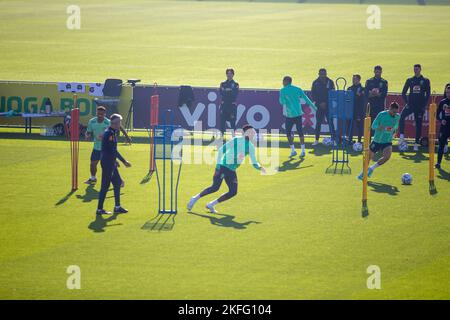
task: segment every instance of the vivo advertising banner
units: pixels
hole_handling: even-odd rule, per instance
[[[150,121],[150,97],[155,94],[159,95],[159,119],[160,123],[171,121],[187,129],[192,129],[196,121],[201,121],[203,130],[219,127],[219,118],[220,96],[217,88],[193,88],[195,100],[190,109],[185,105],[178,107],[179,87],[171,87],[167,86],[154,88],[142,86],[134,89],[134,128],[148,128]],[[241,89],[237,101],[237,127],[241,126],[247,123],[258,129],[265,129],[269,131],[273,129],[284,129],[284,119],[281,106],[278,100],[279,90],[271,90]],[[303,129],[306,134],[313,134],[316,126],[315,112],[307,105],[303,103]],[[415,137],[415,129],[414,116],[410,114],[405,123],[405,137]],[[392,101],[396,101],[403,107],[401,95],[397,94],[389,94],[386,105],[389,105]],[[428,136],[428,112],[424,114],[423,136]],[[325,133],[329,132],[328,124],[322,124],[321,132]],[[436,101],[440,101],[441,97],[436,97]]]

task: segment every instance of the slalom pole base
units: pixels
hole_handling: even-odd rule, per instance
[[[159,213],[162,214],[171,214],[175,215],[177,214],[177,210],[160,210]]]
[[[367,200],[363,200],[362,202],[362,206],[361,213],[362,217],[364,218],[368,217],[369,213],[368,205],[367,204]]]
[[[438,193],[438,192],[434,183],[434,181],[429,181],[429,191],[430,195],[434,195]]]

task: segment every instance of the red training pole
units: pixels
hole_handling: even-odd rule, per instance
[[[158,125],[159,109],[159,95],[152,95],[151,98],[150,119],[150,165],[149,172],[152,173],[155,171],[154,146],[154,142],[155,126]]]
[[[72,191],[78,190],[78,170],[79,148],[79,137],[80,133],[79,128],[79,117],[80,113],[77,107],[77,95],[74,95],[74,107],[71,111],[70,135],[71,148],[72,182]]]

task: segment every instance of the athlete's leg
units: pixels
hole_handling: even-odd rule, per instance
[[[441,128],[440,130],[439,137],[438,142],[439,140],[438,152],[437,163],[438,167],[441,164],[444,152],[444,149],[450,134],[450,129]]]
[[[407,105],[402,111],[400,115],[399,125],[399,129],[400,139],[404,139],[405,121],[406,117],[407,117],[414,112],[413,111],[412,107]]]
[[[225,179],[225,181],[229,189],[228,192],[222,195],[217,199],[218,203],[228,200],[233,197],[237,194],[238,186],[238,182],[236,172],[231,170],[226,170]]]
[[[110,185],[113,173],[114,168],[109,166],[103,166],[102,164],[102,182],[100,191],[99,195],[98,206],[98,210],[103,209],[103,206],[106,195]]]
[[[422,130],[422,125],[424,109],[419,109],[414,112],[414,113],[416,128],[415,143],[418,144],[419,144],[421,136]]]

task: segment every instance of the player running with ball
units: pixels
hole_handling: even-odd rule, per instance
[[[228,193],[222,194],[219,198],[207,203],[206,208],[212,213],[217,213],[214,206],[229,199],[237,195],[238,185],[236,170],[244,160],[247,154],[249,155],[253,167],[265,174],[266,170],[257,161],[255,153],[255,147],[253,143],[256,135],[256,132],[253,127],[247,124],[243,126],[243,136],[234,137],[234,138],[222,146],[218,151],[217,165],[216,166],[212,185],[196,195],[192,197],[187,206],[189,213],[197,201],[202,197],[218,191],[223,181],[225,181],[229,189]]]
[[[283,87],[280,91],[279,97],[279,101],[283,108],[283,115],[286,117],[285,126],[286,133],[291,150],[290,158],[297,155],[294,145],[294,137],[292,131],[294,125],[295,125],[301,142],[301,152],[300,157],[305,157],[305,148],[304,135],[302,129],[302,119],[303,111],[300,102],[300,98],[304,99],[307,104],[314,110],[317,111],[316,105],[311,101],[301,88],[292,85],[292,78],[286,75],[283,79]]]
[[[372,130],[374,130],[374,135],[373,140],[370,145],[370,152],[369,161],[374,158],[375,154],[379,151],[382,151],[382,157],[374,164],[368,168],[368,177],[372,176],[374,170],[385,163],[390,159],[392,152],[392,142],[394,135],[398,128],[399,124],[400,115],[398,114],[399,106],[397,103],[393,102],[388,109],[379,113],[372,125]],[[361,172],[357,179],[363,180],[363,172]]]

